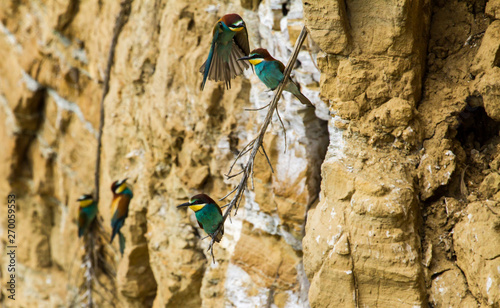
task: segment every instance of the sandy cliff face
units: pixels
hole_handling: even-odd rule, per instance
[[[434,307],[474,307],[499,305],[498,214],[498,155],[499,127],[497,115],[499,109],[497,72],[500,42],[498,35],[498,1],[436,1],[342,2],[304,1],[306,23],[318,44],[325,53],[318,61],[322,72],[320,88],[322,98],[329,102],[331,110],[343,119],[345,149],[340,155],[328,153],[322,167],[321,201],[309,214],[304,241],[304,266],[311,283],[309,298],[312,307],[349,307],[364,306],[387,307],[410,307],[430,305]],[[323,16],[329,16],[325,25]]]
[[[500,77],[500,1],[487,1],[302,1],[135,1],[118,39],[105,108],[102,155],[100,215],[108,229],[111,181],[128,176],[135,194],[124,230],[127,246],[123,259],[116,256],[115,304],[120,307],[378,307],[449,307],[500,306],[500,296],[499,165]],[[83,243],[76,238],[77,196],[93,189],[100,101],[108,51],[119,3],[104,1],[28,1],[0,3],[0,139],[4,148],[0,153],[0,198],[5,201],[9,192],[17,194],[18,298],[14,306],[64,307],[76,303],[83,278],[80,267]],[[231,90],[210,81],[201,93],[199,68],[208,54],[211,27],[225,12],[240,12],[249,27],[251,48],[265,46],[275,57],[286,63],[302,25],[307,25],[311,38],[299,55],[294,78],[303,85],[302,91],[316,104],[316,110],[306,109],[287,93],[279,106],[285,129],[275,117],[264,142],[275,172],[270,171],[264,156],[257,155],[254,190],[247,192],[238,214],[226,226],[224,239],[214,250],[217,263],[213,265],[192,213],[174,207],[201,191],[219,199],[239,181],[223,177],[238,152],[256,133],[267,111],[244,111],[266,105],[273,97],[250,70],[232,82]],[[3,217],[0,229],[2,244],[6,248],[6,225]],[[99,307],[112,305],[96,296]],[[11,306],[5,295],[2,288],[2,301]],[[2,282],[7,275],[2,265]]]

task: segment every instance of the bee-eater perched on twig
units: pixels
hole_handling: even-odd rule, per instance
[[[84,194],[76,200],[79,202],[78,232],[78,238],[86,234],[91,224],[95,218],[98,210],[97,207],[97,203],[94,201],[92,196],[88,194]]]
[[[120,230],[123,227],[125,219],[127,218],[129,209],[129,204],[133,196],[132,190],[126,182],[127,178],[123,180],[113,182],[111,189],[113,193],[113,198],[111,207],[112,217],[111,221],[112,233],[110,242],[111,244],[116,234],[120,235],[119,236],[120,251],[122,256],[125,248],[125,239],[123,235]]]
[[[223,219],[222,212],[221,208],[217,205],[215,201],[205,194],[199,194],[192,197],[190,201],[177,206],[178,208],[183,207],[188,207],[194,211],[197,220],[200,227],[208,234],[212,237],[217,230],[219,225],[223,223]],[[222,238],[224,231],[223,224],[221,230],[217,235],[214,241],[220,242]]]
[[[203,75],[203,80],[201,86],[201,90],[203,90],[207,79],[218,81],[224,81],[227,89],[231,87],[231,79],[243,73],[246,68],[250,67],[247,63],[236,61],[240,58],[248,55],[250,50],[246,26],[242,18],[237,14],[227,14],[218,20],[213,30],[213,37],[208,57],[205,63],[200,67],[200,71]]]
[[[258,48],[250,52],[249,56],[240,58],[239,60],[248,60],[255,67],[255,71],[260,80],[269,88],[272,90],[276,89],[284,78],[283,74],[285,67],[282,62],[272,57],[266,49]],[[304,96],[300,91],[300,86],[289,78],[284,90],[291,93],[300,100],[302,104],[315,107],[314,106],[307,97]]]

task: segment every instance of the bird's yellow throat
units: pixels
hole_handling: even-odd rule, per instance
[[[230,30],[234,32],[238,32],[242,30],[244,27],[239,27],[237,28],[230,28]]]
[[[258,59],[249,59],[249,61],[252,65],[256,65],[262,62],[264,59],[260,58]]]
[[[205,205],[206,204],[197,204],[195,205],[190,205],[189,208],[193,210],[195,212],[196,212],[202,209]]]
[[[89,199],[90,200],[85,200],[79,201],[81,207],[85,207],[90,206],[93,202],[93,200]]]
[[[123,192],[126,188],[127,187],[126,183],[124,183],[118,187],[116,191],[117,194],[119,194]]]

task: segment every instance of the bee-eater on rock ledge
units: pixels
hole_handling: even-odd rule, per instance
[[[133,197],[132,189],[126,184],[127,178],[120,181],[116,181],[112,183],[111,189],[113,193],[113,198],[111,208],[112,217],[111,221],[112,233],[110,242],[111,244],[116,234],[120,235],[119,236],[120,251],[122,256],[125,248],[125,239],[123,235],[120,230],[123,226],[124,222],[128,215],[129,207],[130,202]]]
[[[188,207],[194,211],[197,220],[200,227],[208,234],[212,237],[217,230],[219,225],[223,223],[223,219],[222,212],[221,208],[217,205],[215,201],[205,194],[198,194],[191,198],[189,202],[177,206],[178,208],[183,207]],[[223,236],[224,230],[223,224],[221,230],[217,235],[214,241],[220,242]]]
[[[246,26],[242,18],[237,14],[227,14],[218,20],[213,30],[213,37],[208,57],[205,63],[200,67],[200,71],[203,75],[203,80],[201,86],[201,90],[203,90],[207,79],[218,81],[224,81],[227,89],[231,87],[231,79],[243,73],[246,68],[250,67],[247,63],[238,61],[238,59],[249,54],[250,50]]]
[[[285,67],[282,62],[272,57],[266,49],[258,48],[250,52],[249,56],[240,58],[239,60],[248,60],[255,67],[255,71],[260,80],[269,88],[272,90],[276,89],[284,78],[284,71]],[[314,107],[310,100],[301,93],[299,84],[298,86],[290,77],[284,90],[291,93],[300,100],[302,104]]]
[[[95,218],[98,210],[97,207],[97,203],[94,201],[92,196],[88,194],[85,194],[76,200],[79,202],[78,232],[78,237],[80,237],[87,233],[89,228],[91,224]]]

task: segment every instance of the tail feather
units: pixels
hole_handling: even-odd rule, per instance
[[[116,221],[116,223],[112,223],[112,233],[110,241],[110,243],[112,243],[115,236],[120,233],[120,229],[121,229],[124,223],[124,219],[123,219]]]
[[[125,238],[123,234],[119,231],[118,232],[119,236],[119,240],[120,252],[122,256],[123,256],[123,255],[125,248]]]
[[[294,96],[298,99],[299,99],[301,103],[309,107],[314,107],[314,106],[307,97],[306,97],[300,92],[299,91],[296,95],[294,92]]]
[[[286,86],[285,89],[285,90],[291,93],[303,104],[309,107],[315,107],[310,101],[308,98],[303,95],[300,91],[300,86],[293,81],[291,79]]]
[[[216,242],[220,242],[224,234],[224,226],[223,224],[219,233],[218,233],[216,238],[215,239]]]

